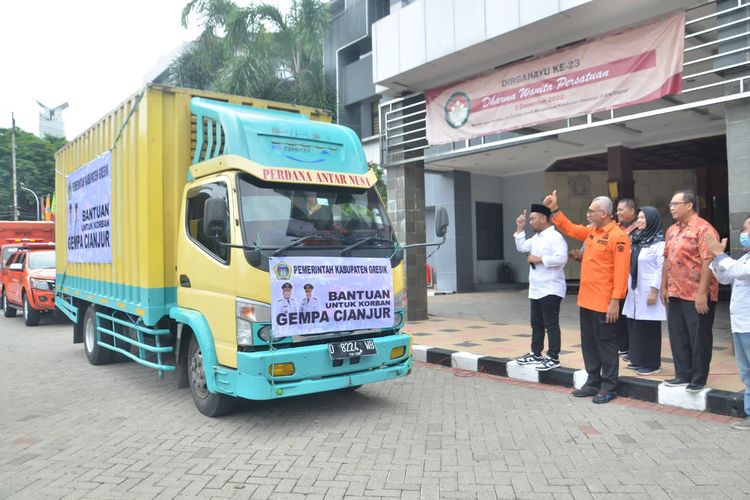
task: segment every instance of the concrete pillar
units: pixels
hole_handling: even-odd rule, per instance
[[[455,219],[449,222],[455,226],[455,238],[456,290],[460,292],[474,291],[474,281],[473,262],[474,256],[473,241],[471,181],[471,174],[467,172],[454,171],[454,197]]]
[[[608,148],[607,155],[608,175],[609,195],[615,203],[619,200],[625,198],[635,198],[635,183],[633,175],[633,157],[632,150],[621,146],[617,146]]]
[[[732,248],[732,255],[736,258],[740,257],[743,252],[738,242],[739,234],[742,230],[742,224],[750,213],[750,140],[750,103],[747,99],[725,103],[727,158],[730,235],[730,244]]]
[[[420,160],[387,168],[388,211],[400,242],[404,244],[422,243],[426,242],[425,219],[425,199],[424,162]],[[408,304],[407,309],[407,320],[420,320],[427,319],[427,294],[425,270],[426,260],[425,248],[413,248],[404,251],[404,255]]]

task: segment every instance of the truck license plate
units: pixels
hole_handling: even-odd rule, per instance
[[[337,342],[328,344],[329,355],[332,360],[341,359],[346,359],[356,357],[372,355],[377,353],[376,347],[373,340],[369,339],[363,340],[356,340]]]

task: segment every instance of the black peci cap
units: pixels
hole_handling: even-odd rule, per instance
[[[539,204],[532,204],[530,210],[530,212],[534,212],[539,213],[546,216],[548,218],[552,217],[551,216],[551,210],[547,207],[543,205]]]

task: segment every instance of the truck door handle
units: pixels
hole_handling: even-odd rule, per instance
[[[181,288],[182,287],[189,288],[191,287],[191,283],[189,278],[187,275],[181,274],[179,278]]]

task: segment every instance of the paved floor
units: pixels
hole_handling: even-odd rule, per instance
[[[27,329],[19,319],[0,318],[0,364],[3,368],[0,380],[0,498],[202,498],[356,499],[360,498],[447,499],[456,498],[583,499],[662,498],[746,498],[750,488],[750,434],[730,429],[728,417],[661,407],[623,398],[603,406],[569,396],[568,389],[520,382],[418,363],[409,378],[362,387],[357,393],[334,393],[244,405],[229,417],[211,420],[197,413],[187,390],[176,390],[172,376],[159,381],[154,371],[129,362],[95,367],[87,363],[81,345],[71,344],[70,324],[47,324]]]
[[[484,292],[429,296],[428,301],[429,319],[425,321],[409,322],[405,330],[414,336],[414,343],[484,355],[508,358],[518,357],[528,352],[530,348],[531,332],[528,319],[529,309],[527,290],[507,289]],[[712,388],[733,391],[739,391],[745,389],[739,378],[733,354],[727,302],[719,302],[715,316],[713,356],[707,385]],[[561,307],[562,350],[560,357],[562,365],[573,368],[584,368],[580,345],[580,332],[578,320],[577,296],[572,295],[565,298]],[[662,370],[659,374],[645,377],[656,380],[674,378],[674,368],[665,323],[662,329]],[[620,363],[620,376],[636,376],[635,372],[624,369],[626,363]]]

